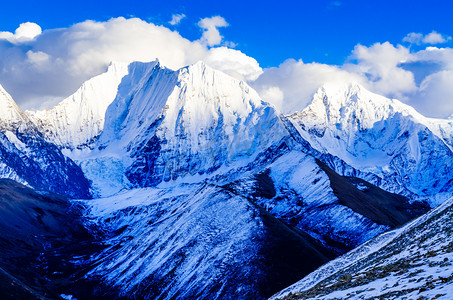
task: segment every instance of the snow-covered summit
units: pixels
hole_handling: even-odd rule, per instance
[[[129,66],[130,72],[123,80],[118,89],[118,95],[106,112],[105,129],[99,140],[99,147],[105,154],[130,158],[121,162],[126,166],[129,180],[140,186],[147,186],[189,175],[212,173],[221,167],[237,163],[243,158],[249,160],[287,134],[279,119],[278,114],[273,107],[262,101],[258,94],[245,83],[209,67],[202,62],[174,71],[163,67],[157,62],[152,63],[133,63]]]
[[[78,166],[75,165],[73,161],[63,155],[57,147],[50,143],[46,142],[34,124],[22,110],[17,105],[10,95],[0,85],[0,178],[5,178],[12,179],[31,186],[40,190],[56,192],[65,195],[76,197],[86,198],[90,197],[89,188],[89,183]]]
[[[401,185],[419,195],[429,195],[445,192],[453,192],[453,185],[450,180],[453,157],[452,145],[453,129],[453,121],[427,118],[411,107],[397,100],[389,99],[371,92],[357,84],[328,84],[319,89],[314,96],[312,103],[301,112],[292,114],[289,118],[301,135],[316,149],[324,153],[329,153],[340,158],[353,167],[361,171],[373,173],[382,178],[393,178],[395,185]]]
[[[305,109],[299,115],[316,126],[322,124],[355,131],[367,129],[371,128],[377,122],[387,118],[392,115],[399,113],[405,116],[411,116],[416,119],[421,120],[425,118],[417,112],[411,107],[397,100],[387,98],[369,91],[359,84],[354,82],[348,83],[331,83],[325,84],[315,93],[312,103]]]
[[[300,118],[304,118],[307,125],[312,127],[325,126],[334,126],[339,129],[345,130],[349,133],[372,128],[375,123],[392,117],[398,114],[402,117],[410,118],[415,123],[421,124],[427,127],[434,133],[443,139],[447,138],[453,134],[453,122],[450,120],[428,118],[417,112],[414,108],[395,99],[390,99],[380,95],[371,92],[356,82],[351,82],[347,83],[329,83],[325,84],[315,93],[312,103],[308,106],[300,113],[295,114]]]
[[[0,84],[0,127],[8,128],[12,126],[10,125],[17,124],[23,122],[28,122],[27,118],[12,98]]]
[[[116,97],[118,86],[125,75],[128,74],[128,63],[112,62],[105,73],[96,76],[87,81],[72,95],[67,98],[51,109],[33,112],[27,110],[27,113],[35,123],[48,141],[65,148],[74,148],[89,143],[103,131],[105,112],[108,106]]]

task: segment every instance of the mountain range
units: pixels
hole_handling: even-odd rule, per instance
[[[244,82],[231,77],[200,62],[174,71],[156,62],[111,63],[106,72],[85,82],[74,94],[50,110],[22,112],[5,90],[0,87],[0,172],[7,197],[5,204],[17,209],[26,190],[28,204],[23,209],[28,217],[18,226],[30,235],[43,237],[34,244],[25,243],[26,238],[13,238],[13,229],[6,230],[0,238],[5,250],[11,244],[20,249],[31,249],[39,255],[19,251],[16,259],[27,258],[27,267],[23,269],[6,262],[8,255],[1,257],[0,266],[21,291],[45,298],[109,299],[113,298],[184,299],[258,299],[270,297],[338,256],[356,258],[347,252],[389,235],[388,230],[396,229],[438,205],[445,205],[453,195],[453,121],[426,118],[407,105],[370,92],[354,82],[327,83],[316,92],[310,105],[289,115],[283,115]],[[48,219],[64,213],[77,230],[68,235],[62,219]],[[87,245],[80,254],[68,250],[72,245]],[[56,225],[63,229],[56,234],[52,230]],[[37,270],[44,265],[47,271],[41,274]]]

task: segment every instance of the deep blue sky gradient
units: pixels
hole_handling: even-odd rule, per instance
[[[343,1],[304,0],[298,1],[244,1],[236,0],[222,1],[143,1],[132,0],[94,1],[81,0],[77,1],[4,1],[0,13],[0,31],[14,31],[20,23],[30,21],[38,24],[44,29],[66,27],[88,19],[102,21],[119,16],[130,17],[134,16],[157,24],[161,24],[178,31],[186,38],[193,40],[200,38],[201,32],[196,25],[200,18],[218,15],[224,17],[231,27],[220,29],[226,40],[237,44],[236,48],[257,59],[262,67],[276,66],[288,58],[301,59],[305,62],[316,62],[332,64],[342,64],[350,54],[354,46],[359,43],[368,46],[376,42],[388,41],[394,44],[402,43],[402,38],[409,32],[429,33],[434,30],[447,35],[453,35],[453,1],[444,0],[418,1],[379,0]],[[169,26],[168,22],[174,13],[183,13],[188,16],[176,27]],[[453,45],[450,39],[448,46]]]

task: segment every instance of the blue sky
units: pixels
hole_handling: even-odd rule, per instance
[[[330,82],[356,82],[373,92],[408,103],[427,116],[445,118],[453,115],[453,28],[451,19],[452,1],[388,1],[337,1],[308,0],[302,1],[162,1],[92,1],[81,0],[56,3],[48,1],[21,1],[19,5],[11,1],[3,3],[0,13],[0,83],[13,97],[20,106],[26,109],[48,108],[70,95],[86,80],[105,71],[111,61],[151,61],[157,58],[167,67],[176,69],[201,60],[211,66],[246,82],[256,89],[262,98],[286,113],[301,110],[311,101],[314,92],[324,84]],[[179,23],[169,24],[174,15],[185,15]]]
[[[53,1],[23,1],[19,2],[9,1],[2,3],[2,10],[0,14],[0,31],[14,31],[20,23],[30,21],[38,24],[44,29],[66,27],[88,19],[100,21],[105,21],[113,17],[123,16],[128,17],[134,16],[158,24],[163,24],[180,32],[183,37],[194,40],[199,38],[200,30],[196,25],[199,19],[216,15],[224,17],[230,26],[221,30],[226,40],[236,43],[236,48],[256,59],[262,67],[276,66],[288,58],[301,59],[305,62],[318,62],[332,64],[342,64],[347,58],[356,44],[370,45],[376,42],[388,41],[394,44],[401,43],[404,36],[410,32],[427,32],[435,31],[451,35],[453,28],[451,18],[453,3],[445,0],[419,1],[390,1],[386,0],[374,1],[321,1],[317,0],[295,1],[239,1],[235,0],[223,1],[140,1],[133,0],[123,1],[62,1],[57,4]],[[179,26],[172,27],[167,24],[172,14],[183,13],[186,17]]]

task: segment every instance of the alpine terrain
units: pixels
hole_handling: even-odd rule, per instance
[[[247,84],[199,62],[177,70],[171,70],[155,62],[112,63],[104,73],[87,81],[71,96],[49,110],[22,112],[5,90],[0,89],[0,174],[0,203],[3,207],[0,240],[0,274],[13,289],[0,292],[3,298],[25,297],[42,299],[265,299],[295,283],[276,297],[311,297],[321,293],[335,297],[358,295],[360,284],[370,296],[392,294],[396,289],[384,286],[389,276],[398,276],[405,289],[399,296],[417,292],[448,294],[450,280],[448,223],[453,187],[453,121],[426,118],[407,105],[372,93],[355,83],[325,84],[315,95],[310,106],[284,116]],[[420,284],[414,284],[407,276],[413,272]],[[441,280],[431,274],[439,271]]]

